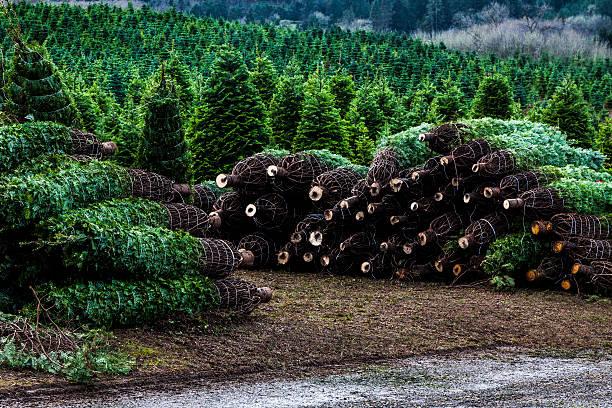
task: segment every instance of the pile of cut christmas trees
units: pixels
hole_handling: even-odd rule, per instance
[[[218,188],[232,187],[232,191],[222,194],[212,208],[211,227],[227,238],[238,242],[239,250],[247,254],[254,267],[285,265],[295,270],[322,271],[335,274],[418,280],[457,282],[487,280],[499,290],[521,284],[553,286],[605,294],[612,289],[612,245],[610,227],[612,207],[612,176],[602,169],[604,157],[598,152],[572,146],[559,130],[531,122],[482,119],[438,126],[424,125],[382,139],[369,169],[348,165],[332,155],[319,152],[303,152],[282,155],[278,152],[266,152],[238,161],[231,174],[217,176]]]
[[[187,184],[178,184],[156,173],[122,167],[102,159],[115,151],[114,142],[100,143],[94,135],[49,122],[31,122],[0,127],[0,278],[2,282],[0,311],[15,312],[34,300],[32,289],[47,305],[52,305],[52,317],[104,327],[146,324],[171,313],[184,312],[190,314],[214,310],[248,312],[271,297],[271,290],[228,277],[246,261],[231,242],[209,236],[209,190],[202,186],[194,186],[195,203],[187,204],[192,188]]]

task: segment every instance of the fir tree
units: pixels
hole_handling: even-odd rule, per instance
[[[35,120],[46,121],[52,121],[72,126],[79,125],[77,112],[67,88],[62,81],[59,71],[51,60],[45,47],[35,43],[27,44],[16,42],[14,55],[11,69],[7,73],[5,92],[7,98],[5,109],[9,112],[22,117],[32,115]]]
[[[267,110],[268,109],[272,100],[277,79],[277,73],[272,63],[267,56],[258,55],[255,62],[255,69],[250,72],[250,79],[257,90],[262,101]]]
[[[600,126],[598,130],[595,142],[595,148],[599,150],[606,155],[605,167],[612,170],[612,117],[608,117]]]
[[[186,115],[190,113],[195,99],[195,94],[189,71],[184,63],[175,55],[173,55],[166,65],[165,71],[166,77],[172,80],[175,86],[178,97],[182,115]]]
[[[191,141],[195,180],[199,182],[212,178],[221,171],[229,172],[237,160],[258,152],[268,143],[269,133],[265,119],[265,109],[256,89],[249,79],[249,73],[238,51],[225,46],[220,48],[212,67],[212,71],[204,87],[201,106],[197,108],[195,115],[189,125],[188,132]]]
[[[472,113],[474,118],[489,117],[499,119],[509,119],[512,113],[513,96],[511,86],[506,78],[499,74],[487,75],[480,83],[472,105]]]
[[[100,109],[96,104],[91,94],[87,88],[81,89],[73,93],[75,105],[77,107],[79,116],[81,119],[82,128],[90,132],[96,132],[98,128],[101,115]]]
[[[271,144],[286,149],[291,149],[293,141],[297,133],[304,96],[304,78],[299,72],[295,64],[291,64],[283,75],[279,79],[270,106],[270,125],[272,133],[271,138]]]
[[[543,112],[543,121],[548,124],[558,127],[569,136],[577,140],[582,147],[588,147],[591,145],[595,131],[592,122],[590,112],[581,92],[573,81],[567,78],[557,87],[548,105]]]
[[[346,127],[347,143],[349,147],[350,158],[353,163],[368,166],[371,162],[375,148],[375,144],[368,134],[368,130],[365,124],[364,120],[353,106],[346,115],[345,126]]]
[[[334,105],[334,98],[330,91],[329,86],[319,67],[315,72],[310,75],[305,87],[305,98],[301,113],[301,118],[293,145],[294,150],[327,149],[334,153],[347,156],[348,148],[346,142],[344,125],[338,110]]]
[[[459,88],[449,79],[444,84],[442,92],[436,93],[430,109],[430,121],[438,123],[453,121],[459,119],[462,115],[462,102],[463,95]]]
[[[179,183],[189,182],[190,156],[186,145],[184,129],[179,107],[179,102],[174,85],[166,82],[162,65],[161,81],[155,93],[147,102],[147,109],[143,132],[138,151],[138,161],[139,167],[165,176]]]
[[[343,72],[338,72],[330,78],[330,90],[335,99],[335,106],[339,111],[342,118],[344,118],[349,109],[351,103],[356,96],[355,85],[353,81],[352,76]]]

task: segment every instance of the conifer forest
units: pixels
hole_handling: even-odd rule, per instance
[[[129,351],[141,330],[168,333],[208,329],[212,315],[218,331],[268,319],[289,295],[261,277],[274,273],[297,286],[305,276],[398,284],[400,288],[429,288],[432,292],[463,288],[507,296],[561,296],[561,303],[607,302],[612,292],[612,9],[611,1],[341,1],[147,1],[132,3],[4,2],[1,9],[0,111],[0,368],[51,373],[76,383],[90,383],[113,376],[147,372],[141,355]],[[569,37],[565,51],[556,41]],[[609,303],[602,319],[610,324]],[[207,345],[208,333],[197,341]]]

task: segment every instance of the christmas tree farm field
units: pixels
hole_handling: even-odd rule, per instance
[[[104,395],[109,398],[132,391],[177,390],[205,383],[229,382],[233,380],[253,381],[344,372],[383,361],[390,362],[413,356],[433,353],[449,357],[466,350],[489,350],[508,346],[531,352],[551,351],[575,356],[581,350],[612,351],[612,317],[609,299],[593,299],[587,301],[558,292],[518,290],[511,292],[493,292],[486,285],[450,287],[444,285],[334,277],[322,275],[260,270],[236,272],[237,277],[255,282],[265,282],[275,290],[275,296],[269,304],[262,305],[249,316],[238,318],[209,317],[195,325],[177,315],[165,322],[139,328],[114,330],[115,341],[122,350],[137,360],[130,375],[107,378],[88,388],[68,383],[58,377],[52,378],[45,374],[1,369],[0,398],[10,403],[32,403],[48,401],[79,401]]]

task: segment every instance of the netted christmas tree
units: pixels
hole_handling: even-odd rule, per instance
[[[72,126],[78,124],[78,116],[67,88],[63,82],[58,69],[51,60],[45,47],[35,43],[26,44],[19,40],[15,40],[15,50],[12,65],[7,73],[6,82],[4,89],[6,98],[5,110],[20,117],[31,115],[35,120],[52,121]]]
[[[183,123],[179,110],[179,101],[173,83],[167,83],[164,73],[164,67],[162,66],[161,78],[159,86],[147,102],[147,109],[143,132],[138,151],[138,163],[140,167],[163,175],[179,183],[188,182],[190,178],[189,174],[190,166],[190,156],[185,139]]]

